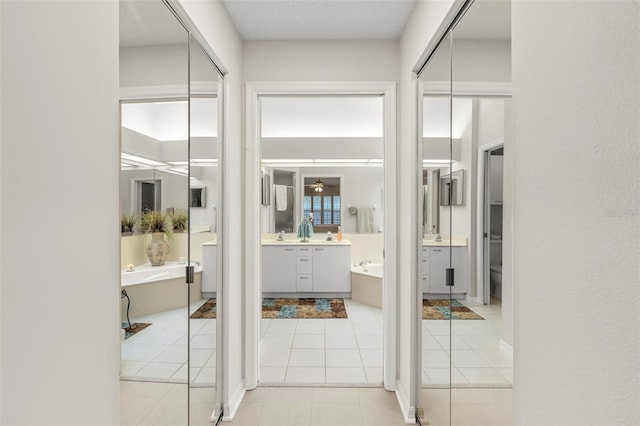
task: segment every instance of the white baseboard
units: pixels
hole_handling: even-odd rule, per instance
[[[501,350],[513,356],[513,347],[507,343],[502,339],[500,339],[500,346]]]
[[[244,381],[241,381],[236,388],[232,394],[229,402],[225,404],[224,408],[224,412],[223,421],[232,421],[241,403],[246,392],[245,384]]]
[[[410,402],[405,390],[401,386],[400,382],[397,382],[396,387],[396,397],[398,401],[404,420],[406,424],[415,424],[416,414],[415,407],[411,406]]]

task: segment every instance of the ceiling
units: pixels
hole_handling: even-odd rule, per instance
[[[261,40],[342,39],[395,39],[400,36],[415,4],[415,0],[239,0],[222,0],[241,37],[246,40]]]
[[[393,39],[400,37],[417,0],[221,0],[241,37],[246,40]],[[127,47],[187,43],[187,33],[163,3],[159,0],[120,0],[120,47]],[[456,29],[456,38],[470,40],[510,40],[511,26],[510,17],[511,13],[510,0],[476,0]]]

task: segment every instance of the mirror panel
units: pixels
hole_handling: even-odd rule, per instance
[[[452,163],[451,173],[454,186],[456,174],[464,174],[464,184],[457,187],[463,201],[457,205],[455,195],[451,200],[452,266],[455,270],[455,284],[452,290],[452,364],[461,374],[461,381],[452,383],[454,399],[462,393],[473,398],[481,398],[487,388],[505,388],[495,392],[510,392],[512,381],[512,354],[503,350],[502,331],[502,301],[503,169],[508,110],[508,92],[496,91],[500,87],[509,87],[511,66],[510,25],[510,2],[475,1],[452,30],[452,138],[459,141],[460,158]],[[508,423],[508,407],[496,404],[490,418]],[[451,425],[461,425],[463,421],[454,415]]]
[[[210,419],[216,403],[218,328],[219,303],[222,293],[218,291],[221,275],[219,264],[221,253],[220,241],[217,237],[220,226],[221,196],[220,161],[222,148],[220,110],[222,78],[201,45],[191,36],[189,41],[190,61],[189,104],[190,119],[189,134],[189,202],[184,214],[187,220],[186,230],[189,236],[189,263],[194,269],[194,281],[190,286],[189,298],[190,302],[189,380],[190,394],[190,419]]]
[[[174,163],[186,163],[188,159],[188,33],[162,2],[120,1],[121,171],[120,175],[121,239],[121,268],[122,320],[126,328],[121,345],[121,382],[145,381],[144,389],[152,389],[154,382],[168,386],[180,405],[172,407],[171,418],[177,423],[187,423],[188,317],[184,264],[188,254],[187,237],[175,231],[169,214],[188,208],[188,176],[175,168]],[[163,408],[146,415],[141,421],[155,425],[167,419]],[[129,330],[129,319],[134,327]]]
[[[422,288],[422,366],[420,379],[423,387],[422,400],[426,418],[431,425],[449,425],[451,413],[450,389],[452,381],[459,380],[457,369],[451,367],[450,290],[446,283],[446,273],[450,260],[450,226],[451,207],[442,205],[441,181],[450,171],[452,145],[450,120],[451,116],[451,39],[448,35],[441,43],[420,75],[420,85],[422,116],[421,130],[422,156],[420,203],[418,217],[422,218],[421,243],[419,254],[419,282]]]

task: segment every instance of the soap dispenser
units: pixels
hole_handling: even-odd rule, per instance
[[[337,239],[338,241],[342,241],[342,231],[340,226],[339,225],[337,232]]]

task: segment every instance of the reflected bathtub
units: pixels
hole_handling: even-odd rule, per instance
[[[383,272],[383,264],[369,264],[362,266],[353,265],[351,269],[351,278],[352,300],[361,303],[382,309],[382,294]]]

